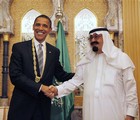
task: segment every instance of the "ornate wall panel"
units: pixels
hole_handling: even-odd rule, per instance
[[[123,22],[124,26],[124,50],[132,59],[136,67],[135,72],[135,76],[138,88],[138,92],[139,100],[140,100],[140,0],[123,0],[123,18],[124,24]],[[138,102],[140,103],[140,101]]]

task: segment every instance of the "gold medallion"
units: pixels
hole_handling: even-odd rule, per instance
[[[40,81],[41,77],[37,76],[36,75],[35,82],[39,83],[38,82]]]

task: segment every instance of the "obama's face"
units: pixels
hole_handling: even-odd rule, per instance
[[[34,34],[35,37],[37,41],[41,43],[42,42],[43,42],[52,29],[51,28],[50,21],[47,19],[43,17],[38,17],[40,18],[37,18],[33,26]]]

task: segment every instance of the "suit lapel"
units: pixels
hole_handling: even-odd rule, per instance
[[[29,43],[26,45],[28,45],[27,50],[28,48],[27,52],[28,50],[27,54],[28,53],[30,60],[31,58],[33,62],[32,51],[32,47],[31,40],[27,42]]]
[[[49,45],[46,43],[46,60],[43,74],[42,78],[48,73],[48,69],[51,62],[52,54],[52,52]]]

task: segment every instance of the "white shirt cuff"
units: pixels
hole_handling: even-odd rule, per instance
[[[127,115],[134,117],[136,117],[138,113],[137,114],[137,109],[135,108],[128,108],[127,113]]]
[[[60,86],[56,86],[56,87],[58,91],[58,95],[55,97],[59,98],[64,96],[64,90],[62,86],[63,85],[58,85]]]
[[[42,85],[41,85],[38,92],[40,92],[42,87]]]

